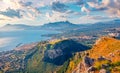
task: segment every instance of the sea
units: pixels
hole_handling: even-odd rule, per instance
[[[12,50],[18,46],[25,44],[33,43],[42,41],[46,40],[51,39],[51,37],[43,36],[41,35],[53,34],[57,34],[58,32],[59,31],[55,31],[49,30],[50,31],[46,30],[17,30],[15,31],[0,31],[0,52],[5,51],[7,51]]]

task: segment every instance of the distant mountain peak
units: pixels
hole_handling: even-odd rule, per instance
[[[116,19],[113,21],[120,21],[120,19]]]
[[[4,26],[0,28],[0,31],[12,31],[19,30],[32,29],[37,29],[33,26],[31,26],[23,24],[8,24],[4,25]]]
[[[51,22],[44,25],[53,24],[58,24],[56,25],[61,24],[73,24],[68,21],[60,21],[58,22]]]
[[[6,24],[6,26],[10,26],[12,24]]]
[[[42,28],[49,29],[68,29],[76,27],[78,27],[78,25],[70,23],[69,21],[59,21],[61,22],[48,23],[43,25]]]

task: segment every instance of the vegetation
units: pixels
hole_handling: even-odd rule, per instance
[[[102,68],[102,65],[107,65],[106,70],[108,70],[112,72],[112,73],[117,72],[115,73],[119,72],[118,73],[120,72],[120,58],[119,60],[120,56],[120,40],[114,39],[115,38],[105,37],[101,37],[103,38],[99,39],[92,49],[89,51],[90,55],[90,57],[95,59],[98,61],[95,61],[94,66],[95,67],[99,70]],[[97,60],[100,56],[103,56],[104,58],[105,59],[101,61]]]
[[[91,62],[92,66],[93,67],[90,67],[87,69],[92,68],[93,68],[94,71],[98,73],[100,73],[98,72],[102,69],[106,69],[104,70],[109,71],[112,73],[119,73],[120,71],[120,58],[119,60],[120,56],[120,40],[118,40],[114,38],[107,37],[103,37],[99,39],[98,39],[92,49],[91,49],[87,51],[89,54],[88,58],[90,58],[86,60],[91,60],[87,62]],[[84,69],[86,69],[84,64],[86,64],[90,64],[86,62],[86,63],[84,62],[86,61],[81,61],[84,56],[86,56],[83,54],[85,53],[81,54],[81,58],[79,58],[75,59],[75,55],[73,59],[70,59],[69,65],[65,73],[69,73],[73,72],[77,73],[75,72],[83,71],[84,73]],[[78,62],[74,62],[78,60],[79,60]],[[81,66],[81,70],[80,68]]]
[[[79,43],[78,41],[70,39],[63,40],[59,40],[47,41],[41,42],[36,46],[32,49],[23,51],[11,51],[7,53],[3,54],[3,57],[4,55],[8,56],[4,59],[0,59],[0,61],[4,63],[4,64],[0,72],[0,73],[4,72],[13,73],[23,73],[21,72],[28,73],[54,73],[52,72],[61,73],[70,73],[82,62],[82,58],[86,55],[81,51],[85,51],[89,52],[91,58],[95,59],[94,65],[93,66],[98,70],[102,69],[103,64],[109,66],[105,68],[105,69],[109,70],[114,73],[114,72],[119,73],[120,69],[120,58],[119,60],[120,54],[120,41],[113,38],[107,37],[101,37],[103,38],[99,39],[93,47],[93,48],[89,50],[89,47],[85,46],[84,45]],[[105,59],[100,61],[100,60],[97,59],[101,56],[104,56]]]
[[[46,42],[45,44],[43,43],[44,44],[40,43],[37,47],[38,47],[37,50],[38,51],[34,51],[36,52],[31,56],[33,57],[29,57],[28,62],[27,60],[26,68],[25,72],[32,73],[39,73],[37,72],[42,73],[44,72],[45,73],[51,73],[56,67],[56,66],[50,63],[43,62],[42,60],[44,56],[44,51],[45,51],[47,47],[46,46]],[[31,52],[31,51],[30,50],[30,52]]]
[[[78,52],[74,54],[74,56],[64,63],[62,67],[56,72],[59,73],[71,73],[73,69],[76,69],[74,68],[78,66],[77,65],[81,62],[82,58],[81,59],[81,54],[82,53]]]
[[[49,40],[49,44],[52,44],[53,45],[61,41],[60,39],[55,39],[50,41]]]
[[[99,61],[95,62],[94,67],[98,69],[99,71],[102,67],[102,65],[109,65],[110,63],[110,61],[106,60],[102,60],[104,61]]]
[[[119,50],[120,52],[120,40],[115,39],[113,38],[107,37],[103,37],[97,41],[95,42],[97,42],[89,52],[90,52],[90,57],[93,58],[97,59],[99,56],[102,56],[110,58],[111,60],[115,62],[120,61],[119,56],[120,58],[119,54],[120,54]],[[112,57],[113,56],[115,57]]]
[[[69,60],[67,61],[62,65],[64,66],[61,66],[59,70],[58,69],[57,73],[65,73],[69,65]]]

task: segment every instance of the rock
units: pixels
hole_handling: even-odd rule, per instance
[[[98,72],[101,73],[111,73],[105,69],[102,69]]]
[[[107,59],[106,58],[102,56],[101,55],[98,59],[98,61],[102,61]]]
[[[114,53],[110,53],[109,56],[111,57],[115,57]]]
[[[53,50],[49,50],[45,52],[45,57],[50,57],[48,58],[53,59],[59,56],[63,55],[63,53],[61,49],[51,49]]]
[[[106,73],[108,72],[104,69],[102,69],[98,72],[101,73]]]
[[[109,67],[109,65],[107,64],[102,64],[102,66],[101,66],[103,69]]]
[[[83,62],[86,68],[87,67],[91,67],[93,65],[94,61],[94,59],[92,59],[89,57],[89,53],[88,55],[87,53],[83,60]]]
[[[105,56],[101,56],[96,60],[101,61],[105,61],[105,60],[110,62],[112,61],[108,58],[103,57]]]
[[[88,68],[87,73],[94,73],[96,69],[96,68],[92,66]]]

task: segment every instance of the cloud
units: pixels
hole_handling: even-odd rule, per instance
[[[90,11],[87,7],[83,6],[81,9],[82,12],[86,12],[89,13]]]
[[[91,16],[87,17],[90,19],[99,20],[106,20],[111,19],[111,18],[104,16],[96,15],[98,16]]]
[[[98,1],[95,0],[91,1],[87,2],[87,3],[89,7],[88,8],[92,11],[100,11],[107,10],[107,7],[104,6],[100,0],[99,1],[97,0]]]
[[[82,9],[83,7],[84,11],[88,12],[88,10],[91,11],[104,11],[102,10],[106,11],[111,14],[117,17],[120,17],[120,0],[86,0],[86,2],[84,2]],[[82,0],[78,0],[80,1]],[[86,9],[85,10],[85,8],[86,8]]]
[[[87,12],[88,13],[94,11],[105,11],[111,14],[111,17],[113,15],[117,17],[120,17],[120,0],[76,0],[76,4],[80,6],[81,8],[82,13],[83,12]]]
[[[16,10],[16,9],[20,9],[21,7],[20,3],[19,5],[19,0],[1,0],[0,3],[0,11],[4,11],[9,8]]]
[[[24,14],[28,13],[29,11],[29,15],[30,14],[34,15],[32,14],[36,15],[40,13],[39,9],[38,11],[35,4],[33,0],[33,2],[31,1],[17,0],[3,0],[1,1],[0,2],[0,6],[1,10],[0,8],[0,14],[13,18],[15,17],[19,18],[23,18],[21,17],[24,16],[23,14]],[[37,5],[37,2],[36,3]],[[23,13],[23,12],[24,12],[25,13]],[[26,16],[27,15],[25,15],[25,16]]]
[[[108,11],[106,11],[118,17],[120,17],[120,0],[103,0],[102,2],[104,6],[108,8]]]
[[[42,21],[46,22],[51,21],[62,21],[72,18],[75,20],[79,19],[80,17],[84,18],[81,16],[86,16],[87,13],[89,16],[93,16],[94,14],[95,13],[99,15],[108,15],[108,13],[111,14],[108,16],[112,16],[120,17],[120,0],[0,0],[0,24],[5,23],[4,21],[6,21],[6,23],[13,23],[18,21],[20,24],[21,22],[26,23],[26,22],[32,24],[33,21],[34,25],[36,21],[38,23],[36,24],[42,23],[37,21]],[[101,20],[101,17],[94,17],[95,19],[100,20]],[[103,14],[104,12],[102,11],[104,11],[109,12],[107,13]],[[100,11],[101,13],[99,13]],[[2,18],[1,16],[2,14]],[[4,19],[3,17],[4,15]]]
[[[11,21],[11,18],[0,14],[0,25],[2,23],[6,23],[6,21]]]
[[[0,19],[1,20],[5,20],[7,19],[1,18]]]
[[[56,12],[57,11],[52,11],[52,13],[46,13],[46,18],[49,19],[47,20],[51,22],[62,21],[66,21],[67,19],[66,20],[67,16],[66,13]]]
[[[88,0],[90,1],[85,0],[87,1],[83,3],[85,4],[82,5],[82,7],[86,7],[87,10],[92,11],[100,11],[107,10],[107,8],[106,7],[102,5],[102,1],[100,0]]]
[[[73,19],[75,18],[69,19],[72,23],[79,24],[87,24],[94,23],[98,22],[98,20],[92,19],[88,16],[82,16],[78,18],[76,19],[78,20]],[[79,21],[79,22],[78,23],[78,21]]]
[[[57,2],[53,2],[52,5],[52,10],[59,12],[63,12],[62,13],[67,11],[67,7],[68,8],[65,4],[61,3],[58,1]]]
[[[86,2],[86,0],[76,0],[76,5],[84,5]]]
[[[102,22],[111,20],[113,19],[108,17],[102,16],[82,16],[80,17],[75,20],[74,18],[70,19],[69,18],[70,22],[77,24],[91,24],[99,22],[103,21]],[[78,21],[79,21],[79,22],[78,23]]]
[[[24,6],[31,6],[32,4],[32,2],[27,2],[23,3],[22,0],[20,3]]]
[[[0,48],[4,47],[9,44],[13,39],[14,41],[14,38],[9,38],[11,37],[7,38],[9,37],[3,37],[5,38],[0,38]]]
[[[14,10],[9,8],[5,11],[0,11],[0,14],[13,18],[15,17],[20,18],[21,18],[20,11],[18,10]]]

